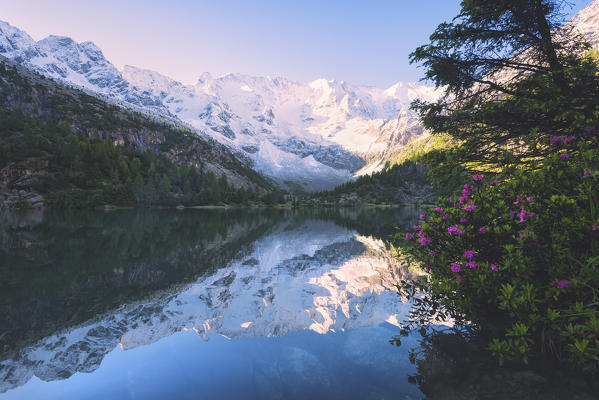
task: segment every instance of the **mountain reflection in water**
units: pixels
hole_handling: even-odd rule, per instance
[[[26,398],[44,392],[44,398],[188,398],[300,398],[305,395],[350,398],[419,396],[417,388],[407,384],[406,375],[413,370],[406,357],[388,344],[408,310],[393,287],[401,279],[411,278],[410,272],[393,258],[382,240],[398,226],[406,226],[417,217],[414,209],[373,211],[337,210],[314,212],[239,210],[122,210],[107,212],[48,212],[44,214],[5,214],[0,232],[0,267],[2,296],[0,308],[0,391],[7,398]],[[213,394],[202,395],[195,390],[200,383]],[[210,375],[212,382],[227,381],[225,385],[203,382]],[[181,383],[182,372],[194,378]],[[137,376],[134,380],[119,381],[125,376]]]

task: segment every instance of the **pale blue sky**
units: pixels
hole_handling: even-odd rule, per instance
[[[426,43],[429,36],[438,24],[455,16],[459,9],[460,0],[336,0],[236,0],[202,1],[180,0],[161,1],[147,0],[0,0],[0,18],[24,30],[37,40],[52,34],[69,36],[78,41],[92,41],[101,47],[106,57],[119,68],[126,64],[154,70],[186,83],[194,83],[203,71],[207,71],[216,76],[231,72],[265,76],[280,76],[299,81],[309,81],[320,77],[343,80],[353,83],[387,87],[398,81],[416,81],[422,76],[422,71],[408,64],[408,55],[416,46]],[[591,0],[572,0],[573,12],[583,9]]]

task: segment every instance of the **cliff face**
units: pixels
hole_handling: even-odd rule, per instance
[[[48,165],[48,160],[43,158],[28,158],[19,162],[9,162],[5,167],[0,170],[0,205],[6,208],[36,208],[44,205],[44,197],[32,188],[33,181],[38,177],[47,173]]]
[[[254,171],[249,160],[234,154],[224,146],[209,138],[192,134],[189,129],[172,121],[151,116],[134,110],[122,108],[43,76],[0,56],[0,109],[25,116],[68,126],[73,133],[84,138],[98,137],[115,145],[139,151],[149,151],[164,155],[178,165],[192,166],[214,172],[218,176],[226,176],[229,183],[236,187],[242,187],[260,190],[270,187],[270,182]],[[0,165],[0,196],[6,205],[27,204],[31,206],[42,204],[44,200],[27,184],[45,168],[36,167],[28,170],[25,166],[40,162],[40,158],[20,160],[14,165]],[[18,178],[13,174],[21,174]]]

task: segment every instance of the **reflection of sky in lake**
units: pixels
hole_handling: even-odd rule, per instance
[[[108,399],[121,398],[144,399],[307,399],[392,399],[419,398],[417,386],[408,384],[405,374],[415,372],[408,361],[407,346],[397,349],[389,344],[389,338],[398,333],[398,328],[388,324],[373,328],[361,328],[350,331],[322,335],[308,331],[293,332],[281,337],[269,338],[259,337],[230,340],[220,336],[214,336],[206,343],[191,332],[179,332],[153,344],[125,351],[118,348],[109,353],[98,370],[91,374],[76,374],[67,380],[45,383],[34,377],[27,385],[6,393],[7,398],[29,399],[36,398],[43,392],[46,399]]]
[[[418,397],[417,388],[407,383],[406,374],[413,371],[407,359],[407,346],[397,349],[389,344],[390,338],[398,333],[397,323],[408,310],[394,290],[394,284],[410,275],[407,269],[396,262],[380,239],[367,234],[362,225],[359,233],[348,224],[340,224],[326,218],[298,218],[292,215],[281,219],[262,218],[261,223],[269,228],[242,245],[236,239],[260,225],[254,221],[248,226],[233,224],[192,253],[194,263],[206,256],[212,260],[229,245],[238,247],[221,265],[183,285],[173,285],[74,326],[68,326],[18,349],[0,363],[3,391],[1,398],[37,398],[42,392],[44,398],[102,399],[107,398],[274,398],[393,398]],[[154,261],[166,268],[183,263],[180,249],[176,248]]]

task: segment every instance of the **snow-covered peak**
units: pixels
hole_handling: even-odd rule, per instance
[[[14,60],[20,63],[32,57],[41,56],[40,50],[36,46],[36,42],[26,33],[4,21],[0,21],[0,53],[6,57]]]
[[[168,77],[157,72],[128,65],[125,65],[121,71],[123,78],[129,82],[134,87],[156,93],[167,93],[175,88],[182,88],[184,85]]]
[[[599,45],[599,0],[595,0],[586,7],[580,11],[574,16],[569,24],[573,26],[589,40],[594,45]]]

